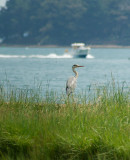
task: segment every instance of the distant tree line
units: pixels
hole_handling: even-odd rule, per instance
[[[4,44],[10,44],[47,45],[69,45],[73,42],[83,42],[87,44],[111,44],[126,45],[130,45],[130,0],[24,0],[8,0],[7,3],[7,7],[0,10],[0,37]]]

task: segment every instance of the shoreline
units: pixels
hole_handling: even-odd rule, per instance
[[[26,48],[71,48],[71,46],[67,46],[53,45],[12,45],[2,44],[1,46],[0,44],[0,48],[3,47],[9,47],[14,48],[12,47],[17,48],[21,48],[19,47]],[[127,48],[125,49],[130,48],[130,46],[120,45],[110,45],[112,44],[108,45],[110,44],[106,45],[98,45],[94,44],[96,45],[85,45],[90,47],[93,48],[116,48],[114,49],[119,48]]]

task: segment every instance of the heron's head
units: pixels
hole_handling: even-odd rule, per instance
[[[84,67],[85,66],[81,66],[79,65],[75,64],[71,67],[74,68],[72,69],[80,67]]]

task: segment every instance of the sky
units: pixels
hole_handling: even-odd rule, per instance
[[[6,6],[5,5],[5,4],[7,0],[0,0],[0,7]]]

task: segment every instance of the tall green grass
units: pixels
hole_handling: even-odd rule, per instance
[[[52,159],[61,160],[65,159],[74,160],[126,160],[130,159],[130,95],[129,88],[125,89],[124,85],[120,86],[113,82],[101,87],[95,87],[95,91],[91,96],[87,94],[79,95],[77,97],[69,99],[64,95],[59,96],[53,92],[46,92],[44,97],[40,93],[33,90],[25,89],[26,90],[7,88],[3,87],[3,85],[0,86],[0,159],[5,160],[25,160],[23,159],[32,160],[54,160]]]

